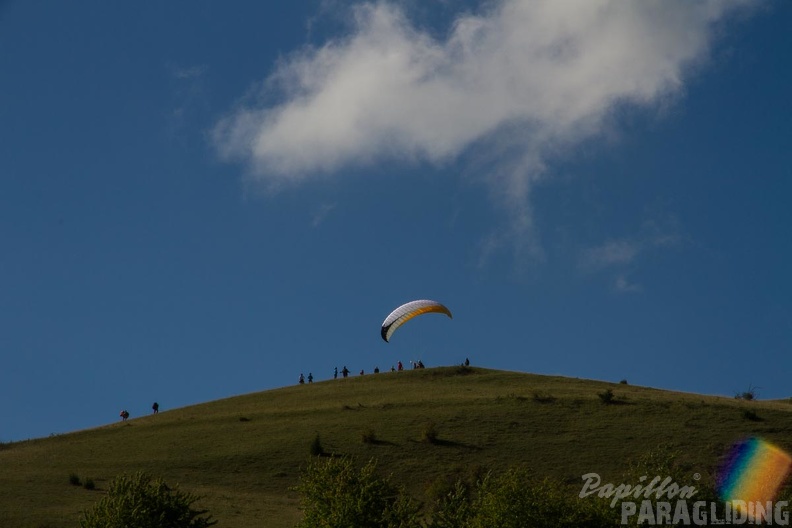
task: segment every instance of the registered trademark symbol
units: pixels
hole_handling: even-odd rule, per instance
[[[693,478],[693,479],[697,481],[700,480],[701,476],[699,473],[694,473]]]

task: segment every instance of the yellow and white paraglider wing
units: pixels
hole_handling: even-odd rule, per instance
[[[415,317],[427,313],[441,313],[453,318],[449,308],[438,302],[430,300],[416,300],[405,304],[395,309],[384,321],[381,328],[381,336],[387,343],[395,330],[406,322]]]

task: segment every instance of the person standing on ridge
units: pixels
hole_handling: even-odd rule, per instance
[[[152,406],[153,414],[157,414],[159,409],[159,404],[156,402],[154,402]]]

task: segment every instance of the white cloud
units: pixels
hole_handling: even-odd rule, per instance
[[[620,293],[634,293],[643,291],[642,285],[629,280],[626,271],[639,267],[641,261],[654,254],[681,246],[685,241],[685,237],[681,233],[681,228],[676,218],[672,215],[664,219],[651,219],[643,222],[641,231],[638,236],[612,239],[596,246],[585,248],[579,253],[578,264],[579,270],[585,273],[603,273],[607,275],[615,274],[613,281],[613,290]]]
[[[215,127],[213,139],[223,158],[244,162],[252,178],[270,187],[305,181],[346,168],[391,160],[440,163],[455,159],[464,152],[489,153],[486,176],[513,223],[506,231],[528,240],[529,252],[536,252],[528,195],[534,183],[545,175],[546,162],[569,146],[602,132],[610,112],[619,105],[653,105],[679,91],[688,68],[707,57],[713,25],[744,0],[578,0],[495,0],[477,13],[458,16],[443,39],[417,28],[398,5],[384,1],[358,4],[351,9],[354,20],[350,33],[321,46],[300,50],[283,60],[267,80],[267,97],[240,105]],[[272,99],[274,89],[280,100],[274,105],[260,102]]]
[[[631,263],[640,252],[645,248],[644,242],[625,239],[620,240],[611,240],[599,246],[585,249],[582,253],[580,260],[580,265],[582,269],[593,271],[617,265],[626,265]]]
[[[629,281],[626,276],[620,275],[615,278],[614,284],[614,290],[619,293],[639,293],[643,291],[643,287],[639,284]]]
[[[173,138],[183,138],[185,131],[190,128],[190,121],[199,113],[208,107],[208,94],[206,88],[206,79],[208,69],[206,65],[185,66],[173,64],[167,64],[171,78],[172,100],[172,106],[168,120],[167,132]]]
[[[609,240],[600,245],[583,249],[578,260],[579,268],[584,271],[594,272],[607,269],[624,267],[634,263],[644,253],[676,247],[683,243],[683,237],[676,231],[663,232],[658,231],[633,238],[625,238]],[[678,225],[673,225],[673,229],[679,229]]]
[[[329,214],[336,208],[337,204],[335,203],[327,203],[321,205],[318,209],[313,215],[312,224],[313,227],[317,227],[322,224]]]
[[[205,65],[196,65],[192,66],[172,66],[172,74],[175,79],[192,79],[200,77],[206,74],[208,67]]]

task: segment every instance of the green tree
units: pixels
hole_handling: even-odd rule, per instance
[[[334,458],[322,459],[312,458],[302,473],[299,485],[294,488],[302,495],[301,504],[304,516],[298,527],[303,528],[417,528],[421,525],[418,518],[418,507],[410,498],[377,474],[375,462],[370,461],[361,468],[357,468],[350,458]]]
[[[473,528],[487,528],[495,526],[502,528],[520,528],[528,526],[535,528],[576,528],[582,526],[590,528],[600,528],[618,526],[618,520],[613,512],[600,500],[581,500],[558,482],[548,479],[538,480],[527,471],[520,469],[513,469],[498,477],[488,476],[480,483],[477,497],[473,504],[474,515],[467,525]]]
[[[687,486],[695,489],[695,495],[687,501],[691,508],[694,501],[702,501],[708,504],[715,504],[717,515],[720,519],[724,518],[723,504],[720,500],[715,488],[714,473],[714,468],[705,468],[703,479],[698,480],[694,477],[695,469],[685,461],[681,453],[674,445],[665,443],[657,446],[631,462],[628,470],[622,480],[627,483],[635,484],[641,482],[646,485],[655,478],[663,479],[670,478],[673,483],[679,486]],[[658,501],[669,502],[669,498],[665,496],[659,498],[654,494],[650,494],[648,498],[644,497],[625,499],[637,502],[648,500],[652,503],[652,511],[656,512]],[[628,521],[627,525],[637,525],[639,516],[635,515]],[[651,523],[658,527],[671,528],[671,524]],[[672,500],[672,507],[677,504]],[[621,508],[617,504],[616,509]]]
[[[206,516],[207,510],[193,509],[192,505],[200,499],[197,495],[186,493],[170,487],[161,479],[155,479],[145,473],[140,472],[130,476],[119,476],[110,483],[107,495],[100,500],[93,508],[84,512],[80,522],[80,528],[205,528],[217,523]]]
[[[471,501],[471,487],[459,479],[451,486],[446,487],[435,499],[435,502],[428,528],[467,528],[470,524],[472,518],[475,513]]]

